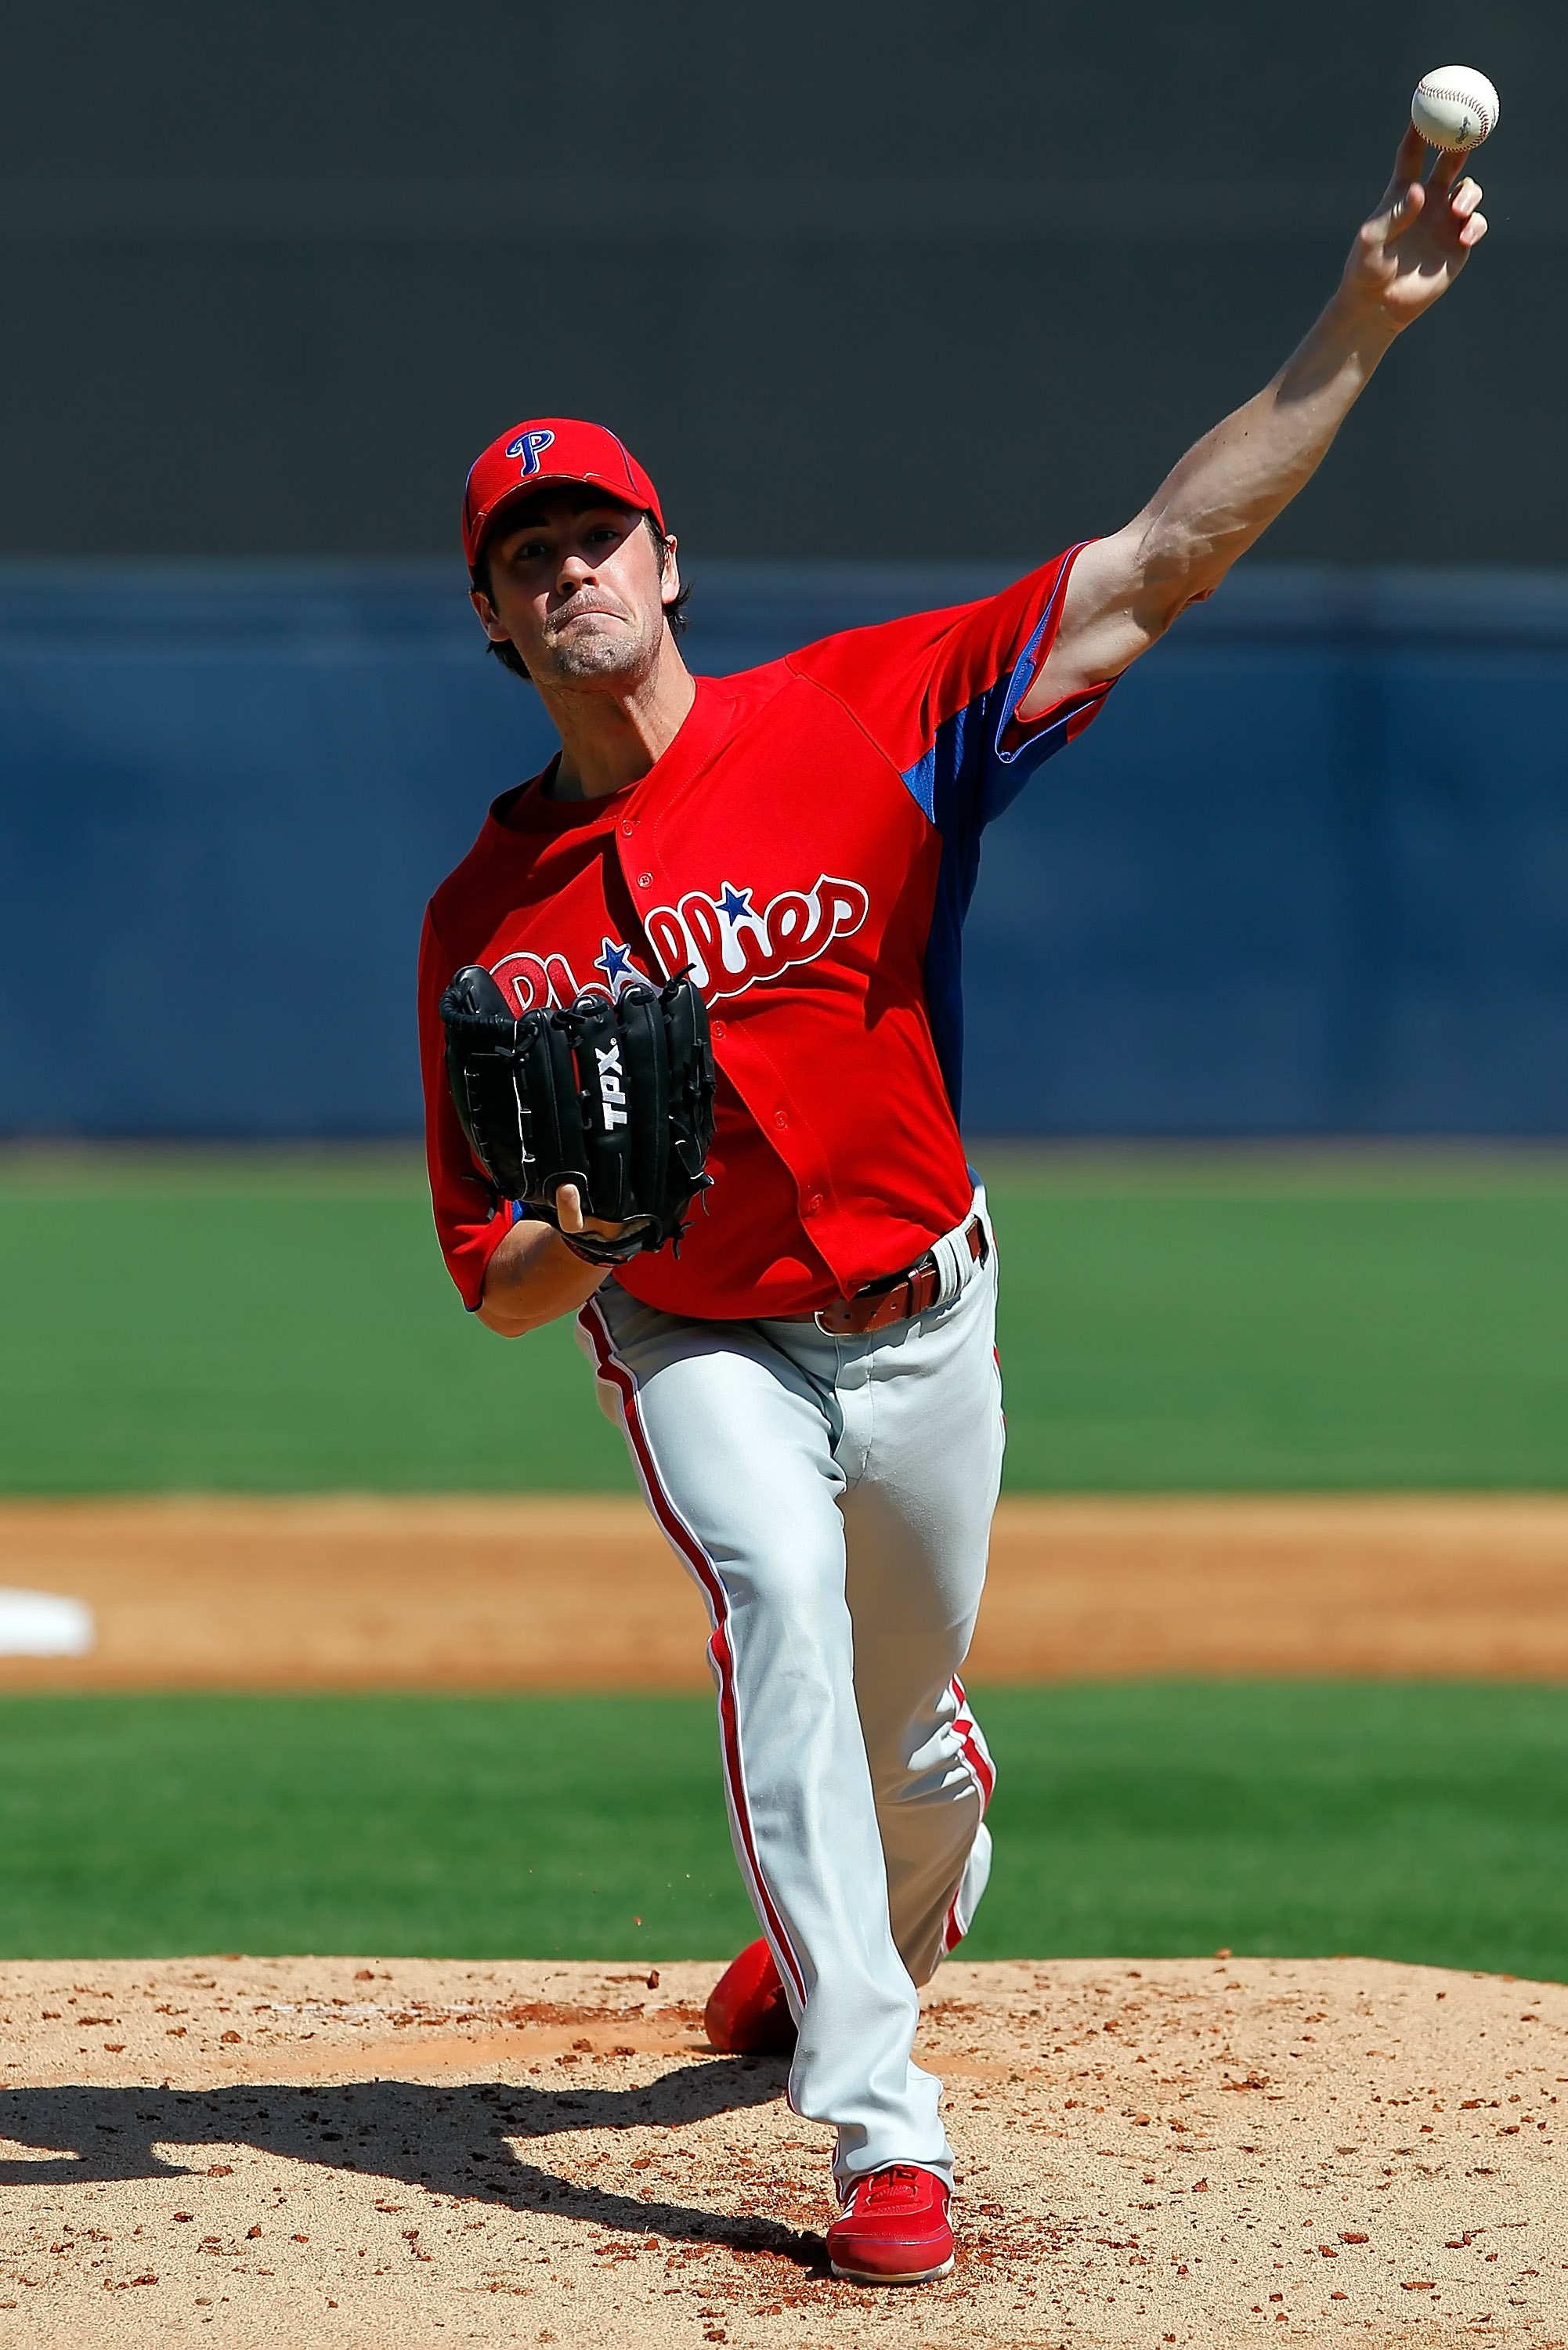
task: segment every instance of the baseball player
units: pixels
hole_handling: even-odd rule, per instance
[[[967,1931],[987,1881],[992,1762],[959,1678],[980,1601],[1004,1441],[993,1324],[998,1255],[983,1192],[960,1142],[961,932],[986,825],[1095,718],[1115,680],[1220,578],[1309,478],[1394,337],[1445,291],[1484,232],[1480,190],[1452,155],[1422,184],[1425,149],[1411,132],[1326,308],[1275,380],[1196,445],[1126,528],[1059,555],[989,600],[841,634],[740,676],[693,678],[680,658],[678,554],[651,478],[609,430],[562,417],[519,423],[481,453],[468,478],[462,523],[476,612],[499,658],[532,681],[561,737],[550,764],[493,804],[473,849],[431,899],[422,941],[421,995],[431,1179],[441,1247],[466,1306],[504,1336],[573,1314],[606,1410],[622,1430],[649,1507],[705,1597],[733,1847],[763,1932],[714,1990],[708,2028],[722,2047],[792,2046],[791,2104],[836,2132],[833,2271],[863,2282],[927,2281],[951,2267],[951,2161],[936,2078],[910,2060],[921,1986]],[[548,1212],[499,1194],[476,1156],[447,1082],[440,1000],[460,965],[488,972],[514,1016],[689,978],[706,1003],[717,1086],[707,1176],[678,1246],[642,1247],[564,1181]],[[954,468],[909,485],[912,498],[1005,501],[1005,484]]]

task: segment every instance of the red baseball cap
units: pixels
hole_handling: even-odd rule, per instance
[[[541,488],[560,484],[599,484],[618,501],[651,514],[662,534],[664,526],[658,494],[649,477],[612,431],[581,420],[541,417],[517,424],[493,441],[472,463],[465,487],[462,515],[463,550],[472,571],[491,525],[504,506]]]

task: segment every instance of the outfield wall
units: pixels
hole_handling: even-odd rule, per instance
[[[1128,677],[1083,743],[1044,771],[992,838],[968,934],[966,1125],[992,1135],[1558,1134],[1568,1123],[1568,573],[1360,571],[1250,566]],[[459,568],[445,562],[175,562],[0,564],[0,1133],[277,1137],[400,1134],[419,1122],[410,995],[420,910],[431,889],[470,842],[490,797],[543,762],[552,741],[532,692],[482,659]],[[698,558],[691,659],[702,671],[743,667],[829,629],[982,593],[1009,575],[998,567],[704,564]]]

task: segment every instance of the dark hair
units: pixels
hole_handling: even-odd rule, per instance
[[[510,639],[487,639],[485,651],[498,660],[504,668],[524,681],[533,681],[522,657]],[[690,621],[686,608],[691,593],[691,584],[683,585],[676,598],[664,607],[665,620],[674,635],[683,634]],[[644,509],[642,519],[653,546],[661,573],[672,542],[664,535],[652,513]],[[472,574],[472,586],[489,598],[492,594],[488,554],[483,546]]]

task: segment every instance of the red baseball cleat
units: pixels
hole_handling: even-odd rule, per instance
[[[953,2233],[948,2218],[949,2189],[930,2171],[910,2165],[892,2165],[871,2173],[858,2182],[841,2217],[829,2227],[826,2241],[832,2275],[846,2281],[878,2284],[920,2283],[945,2277],[954,2265]]]
[[[742,1950],[725,1970],[708,1999],[703,2022],[711,2046],[728,2053],[792,2053],[796,2040],[796,2029],[787,2005],[778,1970],[766,1940],[761,1937]]]

